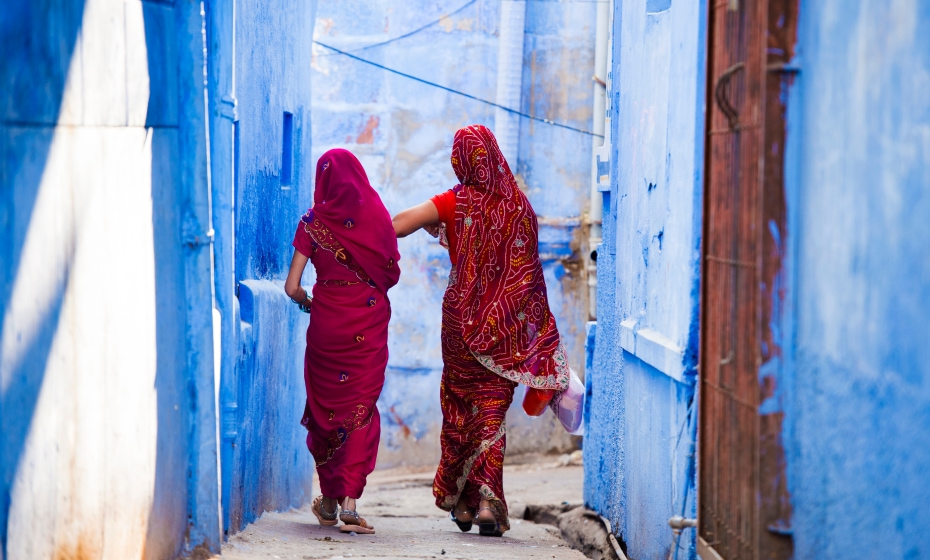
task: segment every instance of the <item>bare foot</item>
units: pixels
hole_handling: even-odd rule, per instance
[[[479,523],[484,521],[497,522],[493,512],[491,508],[491,503],[485,499],[481,499],[479,503],[479,507],[478,511],[477,520]]]
[[[322,506],[325,513],[329,514],[333,514],[337,513],[338,503],[337,499],[329,498],[323,495]]]
[[[371,529],[373,533],[374,527],[366,522],[367,521],[356,512],[356,501],[354,498],[346,497],[341,504],[342,510],[339,516],[340,521],[350,528],[350,532],[357,530],[351,527],[359,527],[363,529]]]

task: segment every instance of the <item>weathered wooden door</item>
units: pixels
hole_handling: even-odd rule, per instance
[[[709,7],[707,116],[702,301],[699,503],[699,551],[704,559],[778,559],[791,557],[790,502],[785,481],[785,462],[781,435],[783,412],[779,389],[783,364],[779,328],[785,295],[785,274],[782,266],[786,245],[786,205],[783,178],[787,89],[795,78],[791,63],[795,44],[798,0],[713,0]]]

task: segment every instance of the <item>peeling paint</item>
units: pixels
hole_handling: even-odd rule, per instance
[[[316,22],[316,33],[326,36],[331,36],[336,34],[332,32],[335,25],[335,20],[332,18],[317,18]]]
[[[364,129],[359,133],[355,140],[355,144],[372,144],[374,141],[374,134],[378,127],[380,120],[378,116],[371,115],[365,125]]]

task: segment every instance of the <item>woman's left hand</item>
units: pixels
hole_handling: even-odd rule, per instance
[[[308,292],[303,286],[299,287],[295,297],[289,296],[292,302],[298,305],[298,307],[302,312],[310,314],[311,310],[311,307],[313,299],[310,297]]]
[[[439,238],[440,228],[440,223],[430,224],[423,226],[423,229],[430,235],[435,238]]]

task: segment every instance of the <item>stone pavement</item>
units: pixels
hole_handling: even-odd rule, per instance
[[[434,506],[431,488],[433,470],[402,468],[376,471],[370,478],[364,495],[359,501],[359,511],[377,530],[376,535],[352,535],[340,533],[335,527],[320,527],[308,508],[281,513],[267,513],[224,545],[221,558],[226,560],[363,558],[368,559],[422,558],[461,559],[585,559],[584,555],[568,546],[562,539],[558,527],[521,520],[526,504],[553,505],[564,503],[580,504],[582,499],[582,466],[567,466],[550,456],[525,464],[505,466],[504,485],[511,512],[511,529],[502,538],[480,537],[475,526],[470,533],[461,533],[445,513]]]

